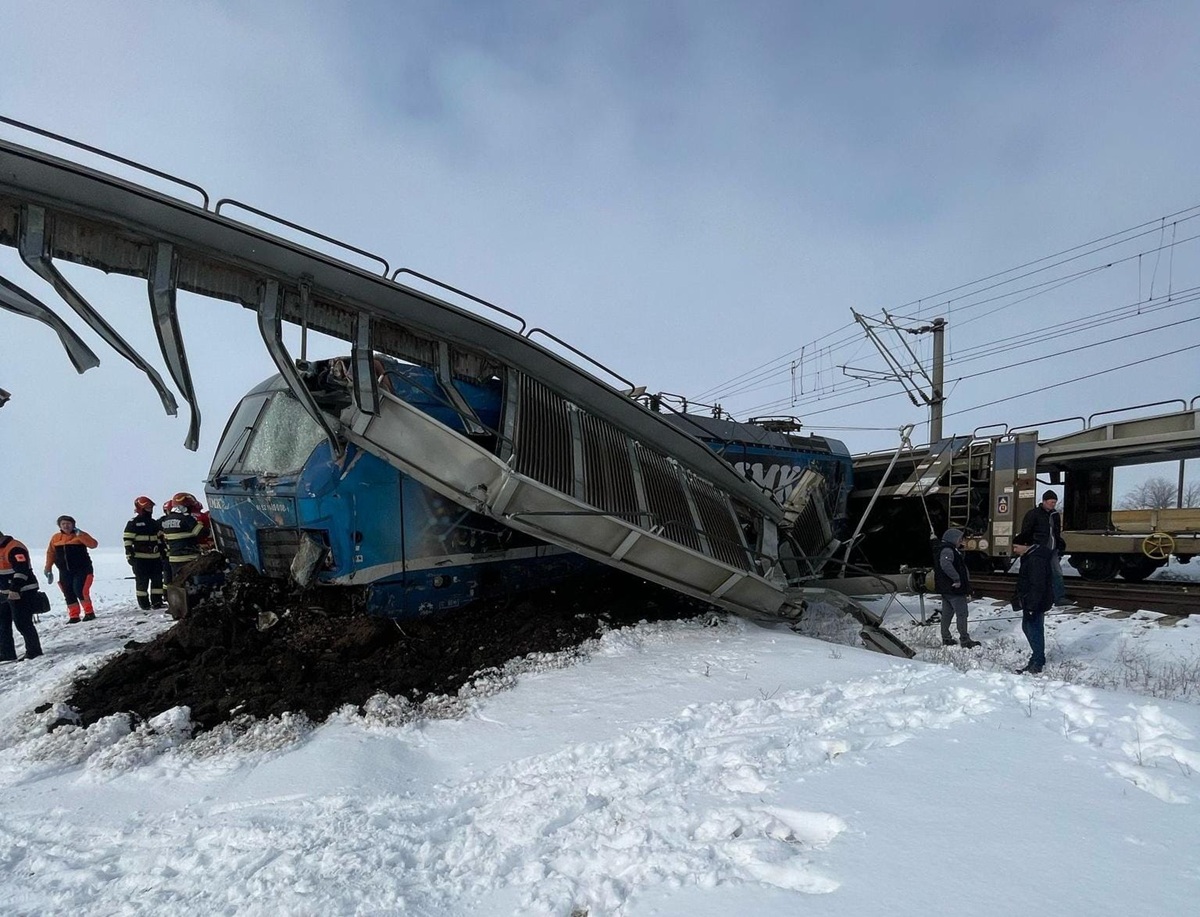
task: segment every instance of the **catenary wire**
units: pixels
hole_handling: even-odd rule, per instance
[[[1156,219],[1135,225],[989,275],[908,302],[896,308],[905,309],[916,304],[918,315],[934,305],[943,305],[969,295],[975,295],[992,287],[973,289],[971,293],[943,302],[942,297],[963,290],[974,288],[991,281],[1083,249],[1088,250],[1067,260],[1047,265],[1029,274],[1040,272],[1120,244],[1124,244],[1165,228],[1169,219],[1174,224],[1196,218],[1200,204],[1195,204]],[[781,356],[768,361],[701,392],[696,398],[705,398],[764,369],[790,362],[793,357],[810,348],[818,350],[816,345],[857,325],[851,321]],[[820,350],[835,349],[850,341],[841,341]],[[1027,274],[1009,278],[1002,283],[1010,283]],[[1157,250],[1178,244],[1174,239],[1170,245],[1160,245]],[[1133,257],[1141,258],[1144,253],[1139,253]]]

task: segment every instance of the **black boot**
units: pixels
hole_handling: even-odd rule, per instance
[[[968,649],[980,646],[980,642],[974,640],[968,636],[960,637],[960,645],[963,647]]]

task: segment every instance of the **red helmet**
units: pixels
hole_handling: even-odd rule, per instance
[[[140,496],[135,499],[134,504],[135,513],[139,513],[152,510],[155,505],[154,501],[146,496]]]
[[[198,511],[202,508],[202,504],[191,494],[187,492],[180,492],[175,494],[171,501],[174,507],[183,507],[190,512]]]

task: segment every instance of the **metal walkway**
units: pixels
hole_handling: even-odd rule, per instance
[[[338,456],[348,441],[367,448],[464,507],[489,513],[514,528],[662,584],[753,616],[777,614],[786,602],[784,577],[778,566],[779,546],[801,508],[782,505],[737,473],[704,445],[620,391],[531,339],[534,334],[557,340],[511,313],[408,270],[391,271],[388,261],[229,199],[210,208],[208,194],[194,184],[1,117],[1,121],[87,150],[185,187],[201,201],[195,204],[34,149],[0,140],[0,244],[9,245],[108,344],[145,373],[171,415],[177,404],[160,376],[58,272],[55,261],[144,278],[163,359],[192,414],[185,446],[199,446],[200,417],[175,307],[178,289],[237,303],[256,311],[264,344],[292,392],[324,430]],[[353,406],[335,418],[318,407],[282,341],[285,320],[351,343]],[[379,388],[372,361],[375,352],[434,368],[466,432],[451,430]],[[42,322],[55,330],[78,372],[99,364],[96,354],[50,307],[11,281],[0,277],[0,307]],[[378,274],[230,218],[221,211],[235,208],[287,227],[381,265]],[[504,385],[503,428],[488,430],[453,391],[455,378]],[[520,327],[510,328],[396,280],[406,273],[488,308]]]

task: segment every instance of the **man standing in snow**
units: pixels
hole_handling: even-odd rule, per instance
[[[201,512],[202,506],[191,493],[179,492],[170,501],[170,510],[158,520],[165,543],[172,578],[177,577],[183,568],[200,557],[205,541],[212,539],[208,528],[194,513]]]
[[[1051,555],[1044,545],[1039,543],[1024,545],[1014,543],[1014,552],[1022,558],[1018,579],[1017,591],[1022,613],[1022,629],[1031,649],[1030,661],[1018,672],[1036,674],[1041,672],[1045,664],[1044,616],[1054,602],[1054,585],[1051,567]]]
[[[1065,587],[1061,571],[1061,558],[1067,548],[1061,533],[1061,517],[1056,510],[1058,497],[1054,491],[1048,490],[1043,493],[1041,503],[1028,511],[1024,517],[1019,535],[1014,539],[1014,543],[1028,546],[1039,545],[1045,548],[1046,552],[1045,556],[1054,582],[1053,604],[1060,604],[1065,601]]]
[[[146,610],[163,608],[164,603],[163,578],[166,549],[159,521],[152,516],[154,502],[148,496],[138,496],[134,502],[135,516],[125,526],[123,539],[127,560],[134,573],[136,597],[139,607]]]
[[[33,618],[40,607],[38,582],[30,564],[29,553],[24,544],[0,531],[0,616],[0,662],[13,661],[17,659],[12,630],[14,625],[25,641],[26,659],[31,659],[41,656],[43,652]]]
[[[951,646],[959,644],[967,649],[981,645],[968,636],[968,597],[971,591],[970,577],[961,548],[963,532],[957,529],[949,529],[944,534],[941,541],[934,548],[934,572],[936,589],[940,593],[942,602],[941,621],[942,640],[944,645]],[[951,636],[950,625],[952,617],[956,619],[959,636],[958,642]]]
[[[97,547],[97,541],[89,534],[77,528],[75,519],[68,515],[60,515],[56,521],[59,530],[51,538],[47,548],[44,572],[47,583],[53,583],[53,568],[57,567],[59,575],[59,584],[68,608],[68,624],[94,620],[95,616],[90,594],[94,571],[89,549]]]

